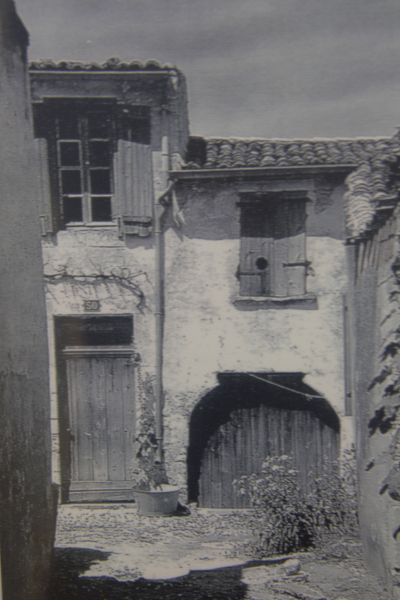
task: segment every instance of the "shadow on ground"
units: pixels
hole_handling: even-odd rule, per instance
[[[99,561],[107,560],[109,553],[97,550],[82,548],[56,548],[53,567],[53,575],[50,596],[50,600],[159,600],[162,596],[162,600],[177,600],[181,597],[185,600],[240,600],[245,598],[247,587],[241,580],[242,572],[241,567],[234,567],[190,573],[185,576],[173,580],[161,581],[150,581],[141,579],[131,582],[124,582],[108,577],[88,577],[82,575],[90,566]]]

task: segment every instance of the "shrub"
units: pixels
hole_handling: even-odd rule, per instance
[[[341,464],[323,465],[320,474],[311,473],[310,479],[311,483],[309,490],[306,496],[306,501],[313,508],[315,526],[314,531],[314,545],[320,545],[329,534],[354,535],[358,529],[358,502],[356,490],[356,480],[355,453],[353,449],[343,453]]]
[[[327,534],[338,533],[353,534],[357,528],[357,503],[355,491],[355,478],[352,457],[348,455],[340,472],[337,464],[324,467],[318,476],[309,472],[306,491],[300,484],[299,474],[290,455],[271,456],[264,460],[260,473],[243,476],[234,482],[235,487],[239,493],[247,496],[254,511],[250,519],[250,525],[255,539],[252,550],[259,556],[284,553],[319,545],[323,542]]]
[[[138,364],[139,397],[141,405],[141,410],[137,422],[137,433],[135,441],[135,461],[131,468],[131,473],[133,488],[137,490],[154,490],[161,489],[162,485],[168,483],[164,462],[160,462],[157,458],[158,443],[156,435],[155,416],[154,406],[155,402],[152,379],[148,374],[144,379],[141,374],[140,366]]]

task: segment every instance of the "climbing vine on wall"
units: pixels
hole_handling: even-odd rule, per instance
[[[389,448],[390,458],[387,475],[381,484],[380,494],[387,492],[393,500],[400,501],[400,368],[400,327],[399,323],[400,303],[400,257],[398,253],[390,263],[390,273],[384,282],[386,289],[386,295],[383,306],[387,306],[387,310],[380,323],[380,329],[388,332],[382,339],[379,356],[379,369],[369,385],[369,391],[377,390],[381,398],[381,402],[369,422],[369,431],[372,436],[378,431],[384,434],[390,432],[392,436]]]
[[[387,283],[389,283],[389,290],[388,294],[389,302],[389,309],[387,313],[381,321],[381,326],[386,323],[395,322],[387,335],[383,338],[379,358],[380,368],[378,372],[372,380],[369,386],[369,390],[375,389],[377,385],[381,386],[382,392],[382,404],[373,417],[370,422],[370,433],[373,434],[378,429],[383,433],[388,430],[395,419],[400,406],[400,325],[398,325],[398,318],[400,307],[400,279],[397,272],[400,256],[392,264],[392,274]]]
[[[142,271],[135,271],[126,266],[119,266],[106,269],[99,265],[91,263],[91,272],[83,272],[74,270],[67,264],[60,265],[51,273],[45,273],[44,278],[47,288],[48,293],[52,295],[51,286],[62,284],[69,284],[72,288],[72,294],[81,294],[84,289],[90,287],[102,287],[107,290],[110,298],[114,297],[112,287],[116,285],[119,289],[125,289],[136,297],[138,302],[137,307],[141,312],[146,306],[146,299],[140,283],[148,280],[146,272]]]

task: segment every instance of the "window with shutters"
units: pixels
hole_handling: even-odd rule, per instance
[[[283,298],[304,296],[306,292],[306,273],[307,263],[305,253],[305,199],[296,197],[285,197],[285,195],[275,195],[262,197],[245,198],[240,204],[241,216],[241,236],[240,263],[238,273],[240,284],[240,295],[251,297],[261,296]]]
[[[151,219],[152,195],[152,162],[150,142],[150,119],[146,107],[126,108],[102,101],[49,101],[37,109],[35,119],[41,189],[42,212],[42,228],[44,233],[71,225],[108,224],[114,221],[122,222],[126,219],[146,220]],[[46,190],[46,176],[48,180]]]

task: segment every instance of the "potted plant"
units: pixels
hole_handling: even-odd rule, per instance
[[[138,424],[138,434],[136,438],[136,462],[132,470],[133,487],[134,497],[139,515],[168,515],[176,513],[178,505],[179,487],[169,484],[164,463],[158,459],[158,443],[155,432],[154,397],[151,381],[147,381],[143,388],[143,398],[141,414]]]

